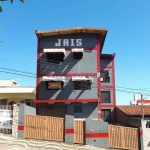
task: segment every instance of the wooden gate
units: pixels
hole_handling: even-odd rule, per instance
[[[78,120],[74,120],[74,143],[77,143],[84,144],[84,139],[85,129],[84,125],[85,121]]]
[[[60,118],[44,116],[30,115],[25,115],[24,124],[24,138],[28,138],[41,139],[51,140],[62,141],[64,140],[64,118]]]
[[[47,117],[47,127],[46,138],[44,138],[48,140],[63,141],[64,137],[64,119],[62,118],[51,117]]]
[[[121,126],[113,125],[108,125],[109,137],[109,147],[114,148],[129,149],[135,150],[139,150],[139,142],[138,129],[136,128],[125,127]]]

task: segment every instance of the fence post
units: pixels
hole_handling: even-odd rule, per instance
[[[140,136],[140,144],[141,150],[144,150],[143,139],[143,132],[142,127],[139,128]]]
[[[85,136],[86,140],[84,141],[86,141],[86,145],[92,145],[97,147],[108,148],[109,146],[109,140],[108,127],[108,123],[106,122],[104,122],[100,120],[96,120],[86,119],[85,124],[85,129],[86,127],[85,132],[86,130]]]
[[[69,115],[65,115],[65,142],[74,143],[74,116]]]
[[[18,137],[18,118],[19,108],[15,103],[13,106],[13,112],[12,125],[12,136],[14,137]]]

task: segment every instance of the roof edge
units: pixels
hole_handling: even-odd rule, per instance
[[[65,34],[80,33],[88,33],[88,31],[92,33],[100,34],[98,33],[102,32],[103,32],[103,33],[108,31],[108,29],[104,28],[96,28],[82,27],[77,27],[73,28],[67,28],[55,30],[45,30],[41,31],[35,30],[35,33],[38,37],[38,35],[47,36],[51,36],[49,35],[53,36],[53,34],[56,35]]]

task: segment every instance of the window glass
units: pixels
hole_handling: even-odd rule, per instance
[[[104,72],[104,70],[100,72],[100,81],[103,82],[110,82],[110,73],[107,69],[107,71],[105,70]]]
[[[110,101],[110,91],[101,91],[101,97],[102,103],[110,103],[111,99]]]
[[[74,106],[74,112],[77,113],[82,113],[82,106]]]
[[[102,109],[102,119],[107,122],[111,122],[111,110],[109,109]]]
[[[74,55],[74,59],[82,59],[83,55],[83,52],[74,52],[73,55]]]
[[[77,90],[91,90],[91,81],[75,81],[73,82],[74,86],[74,89]]]

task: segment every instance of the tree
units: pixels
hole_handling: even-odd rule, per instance
[[[9,0],[0,0],[0,2],[4,2]],[[0,5],[0,12],[2,12],[2,7]],[[24,0],[18,0],[23,3],[24,3]],[[14,0],[10,0],[11,4],[12,4]]]

